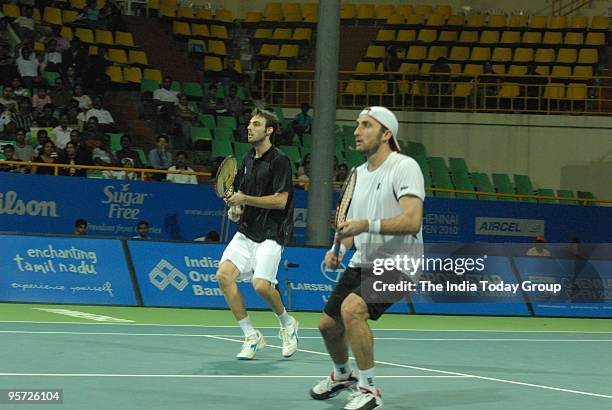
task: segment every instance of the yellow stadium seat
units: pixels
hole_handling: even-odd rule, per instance
[[[264,12],[262,16],[262,20],[266,22],[280,22],[282,19],[282,13],[280,14],[268,14]]]
[[[396,13],[403,16],[406,18],[410,15],[415,14],[412,5],[408,4],[401,4],[396,6]]]
[[[424,16],[420,14],[414,14],[406,17],[406,25],[413,25],[420,26],[424,24],[425,20]]]
[[[428,53],[427,60],[432,61],[434,61],[441,57],[447,58],[448,56],[448,47],[444,46],[433,46],[429,48]]]
[[[430,70],[433,65],[432,63],[423,63],[422,65],[421,63],[420,72],[422,74],[427,74],[431,71]],[[453,74],[455,74],[454,72]]]
[[[124,67],[123,73],[123,77],[126,82],[131,83],[140,84],[142,81],[142,73],[140,68],[138,67]]]
[[[191,36],[191,31],[189,23],[176,20],[174,20],[172,24],[172,27],[173,35],[178,36],[183,36],[187,37]]]
[[[455,97],[460,97],[464,98],[468,97],[472,94],[473,84],[470,82],[460,82],[455,85],[452,95]]]
[[[218,40],[208,40],[208,53],[219,55],[223,55],[223,56],[227,55],[227,51],[226,49],[225,42]]]
[[[318,15],[318,3],[306,3],[302,5],[302,13],[305,19],[308,17],[312,18],[313,17],[316,19]]]
[[[470,60],[473,61],[483,62],[488,61],[491,59],[491,52],[490,48],[482,47],[474,47],[472,50],[471,56]]]
[[[264,28],[257,28],[254,33],[253,38],[258,39],[267,39],[272,37],[272,33],[273,33],[272,29]]]
[[[148,59],[146,54],[145,51],[135,50],[129,50],[128,55],[128,60],[129,64],[146,65],[148,65]]]
[[[201,37],[210,37],[210,33],[208,25],[194,23],[194,24],[191,25],[191,34],[192,36]]]
[[[534,61],[537,63],[542,64],[546,64],[553,63],[554,61],[554,49],[542,48],[541,49],[537,49]]]
[[[272,37],[272,39],[277,40],[287,40],[291,39],[292,32],[291,28],[275,28]]]
[[[593,30],[606,30],[606,31],[610,29],[610,24],[609,17],[605,16],[593,16],[592,19],[590,28]]]
[[[354,71],[358,74],[373,74],[375,71],[375,63],[373,62],[363,62],[363,61],[357,63]]]
[[[67,24],[73,22],[78,18],[79,14],[77,11],[71,10],[67,10],[63,9],[65,10],[61,10],[62,14],[62,20],[63,24]]]
[[[299,53],[299,46],[294,44],[283,44],[280,48],[279,57],[282,58],[297,58]]]
[[[416,14],[424,16],[428,16],[432,14],[433,12],[433,7],[430,5],[417,5],[414,10],[414,14]]]
[[[367,58],[376,59],[384,59],[386,50],[385,51],[385,46],[380,46],[372,45],[367,48],[365,57]]]
[[[493,52],[492,61],[495,62],[510,62],[512,59],[512,49],[510,48],[500,47],[496,47]]]
[[[128,62],[127,54],[125,50],[123,49],[109,49],[107,54],[107,58],[111,61],[118,64],[127,64]]]
[[[177,12],[176,14],[178,18],[186,18],[190,19],[194,18],[194,10],[192,7],[186,6],[182,6],[178,7]]]
[[[483,73],[484,69],[482,64],[466,64],[466,65],[463,72],[465,75],[475,76],[479,75]]]
[[[451,74],[455,75],[461,73],[461,64],[457,63],[450,63],[449,66],[451,70]]]
[[[571,83],[567,85],[566,94],[566,98],[573,101],[580,100],[587,100],[587,84],[581,83]]]
[[[214,20],[215,20],[228,23],[233,22],[234,19],[231,11],[226,9],[217,9],[214,16]]]
[[[588,16],[581,16],[575,15],[571,17],[570,28],[575,29],[586,29],[588,26]]]
[[[406,19],[405,18],[403,15],[399,14],[394,14],[387,19],[386,22],[387,25],[402,25],[404,24]]]
[[[302,18],[301,14],[291,14],[283,17],[283,21],[285,22],[292,23],[297,23],[302,22]]]
[[[499,97],[504,98],[516,98],[520,96],[520,85],[521,84],[517,83],[507,82],[509,83],[503,83],[501,84],[501,88],[499,92]]]
[[[204,71],[221,72],[223,69],[223,65],[221,60],[219,57],[211,56],[205,56],[204,59]]]
[[[453,27],[454,26],[458,27],[466,25],[465,24],[465,17],[462,15],[452,15],[448,17],[448,19],[446,25],[449,26]]]
[[[397,36],[396,41],[407,42],[415,41],[416,39],[416,34],[417,36],[416,30],[399,30],[397,34]]]
[[[118,45],[128,47],[134,47],[135,43],[134,44],[134,39],[132,33],[128,32],[123,32],[117,31],[119,32],[115,32],[115,41],[116,45]]]
[[[573,77],[578,77],[582,79],[591,79],[593,76],[593,67],[591,66],[581,66],[579,65],[574,67],[573,72]]]
[[[527,25],[528,16],[526,15],[512,15],[508,24],[509,29],[510,28],[525,28]]]
[[[521,42],[520,36],[520,32],[516,31],[504,31],[502,34],[501,38],[500,43],[505,44],[517,44]]]
[[[79,37],[82,42],[88,44],[93,44],[94,42],[94,34],[92,30],[84,28],[78,27],[77,27],[74,32],[74,36],[75,36]]]
[[[488,26],[490,28],[498,28],[498,29],[506,27],[507,23],[507,19],[506,15],[491,15],[489,19]]]
[[[8,3],[4,3],[2,7],[3,14],[7,17],[11,17],[14,18],[20,17],[20,10],[18,5]]]
[[[105,30],[96,30],[95,33],[95,40],[96,44],[107,45],[114,45],[113,34],[111,31]]]
[[[160,70],[156,69],[151,69],[145,68],[143,71],[143,79],[149,80],[153,80],[161,83],[162,79],[162,74]]]
[[[357,13],[356,18],[359,20],[368,20],[375,19],[376,15],[375,6],[372,4],[359,4],[357,7]]]
[[[424,60],[426,57],[427,52],[427,48],[423,46],[410,46],[406,58],[409,60]]]
[[[98,53],[98,47],[96,46],[91,45],[88,49],[88,55],[97,55]]]
[[[73,33],[71,28],[67,26],[62,26],[61,30],[60,31],[60,35],[64,38],[70,41],[73,37]]]
[[[225,26],[219,25],[211,25],[210,28],[210,34],[211,36],[216,38],[227,39],[229,38],[227,29]]]
[[[441,15],[435,14],[431,14],[427,19],[426,26],[435,27],[440,27],[446,24],[446,17]]]
[[[605,43],[605,33],[599,32],[591,32],[587,34],[587,35],[585,44],[590,45],[599,46],[603,46]]]
[[[260,49],[259,55],[264,56],[271,56],[273,57],[278,55],[280,50],[280,45],[276,44],[262,44],[261,48]]]
[[[511,65],[508,71],[508,75],[513,76],[521,76],[526,75],[527,71],[527,66],[519,65]]]
[[[41,42],[35,40],[33,50],[35,52],[44,52],[45,50],[45,44]]]
[[[372,81],[367,81],[366,86],[366,93],[369,95],[382,95],[387,94],[388,90],[388,85],[387,81],[383,80],[370,80]]]
[[[529,28],[532,29],[545,29],[548,23],[548,17],[546,16],[532,16],[529,23]]]
[[[485,15],[481,14],[473,14],[469,16],[468,16],[466,24],[467,27],[471,27],[475,28],[484,27],[486,24],[486,19]]]
[[[445,30],[440,33],[438,41],[441,42],[448,42],[453,43],[457,41],[458,39],[458,32],[456,31],[451,31]]]
[[[268,65],[268,70],[275,72],[286,72],[287,70],[287,60],[278,60],[274,59],[270,61]]]
[[[538,32],[529,31],[524,33],[522,42],[525,44],[541,44],[542,42],[541,34],[542,33]]]
[[[564,84],[560,83],[550,83],[546,85],[544,93],[544,98],[547,99],[560,99],[564,98],[565,94],[565,88]]]
[[[148,6],[152,9],[159,10],[160,6],[160,0],[149,0]]]
[[[598,61],[598,53],[596,49],[582,49],[579,51],[578,60],[578,64],[596,64]]]
[[[557,59],[557,63],[559,63],[572,64],[576,62],[577,58],[577,50],[575,49],[560,49],[558,53]]]
[[[361,95],[366,93],[366,82],[361,80],[351,80],[349,81],[348,81],[347,85],[344,91],[347,94]]]
[[[260,12],[247,12],[245,16],[245,23],[259,23],[262,19],[262,13]]]
[[[76,9],[82,10],[84,9],[86,5],[86,1],[84,0],[70,0],[70,2],[71,8]]]
[[[501,75],[507,74],[506,73],[506,68],[505,64],[493,64],[492,67],[495,73]]]
[[[478,32],[476,31],[462,31],[459,37],[459,42],[462,43],[477,43],[478,41]]]
[[[294,30],[292,37],[292,40],[299,41],[307,41],[311,40],[312,34],[312,29],[308,28],[303,28],[299,27]]]
[[[560,32],[545,32],[543,40],[543,44],[550,45],[557,45],[562,44],[562,33]]]
[[[263,12],[264,15],[273,15],[281,16],[282,14],[282,4],[279,2],[267,2],[265,6]]]
[[[489,44],[494,45],[498,43],[499,41],[499,33],[500,32],[496,31],[484,30],[480,38],[480,44]]]
[[[464,61],[468,59],[469,55],[469,48],[467,47],[455,46],[456,47],[452,47],[451,52],[449,59],[449,60],[456,61]]]
[[[355,4],[344,4],[344,2],[341,6],[341,11],[340,13],[341,19],[346,20],[355,19],[357,14],[357,9]]]
[[[563,15],[557,15],[555,16],[551,16],[548,22],[548,29],[555,30],[563,30],[567,28],[567,17]]]
[[[447,18],[451,16],[452,12],[452,7],[449,5],[436,5],[433,10],[433,14],[439,15],[445,18]]]
[[[172,18],[176,17],[176,6],[172,6],[166,5],[164,7],[163,3],[161,6],[160,4],[159,15],[161,17],[165,17]]]
[[[381,41],[385,42],[390,41],[394,41],[395,39],[395,30],[392,30],[380,29],[377,34],[376,41]]]
[[[526,63],[533,61],[533,49],[531,48],[517,48],[514,57],[513,62]]]
[[[117,66],[110,66],[106,69],[106,73],[110,78],[110,80],[114,83],[125,83],[125,81],[123,75],[123,71],[121,67]]]
[[[437,30],[429,29],[422,29],[421,31],[420,29],[417,39],[417,41],[422,42],[432,42],[436,41],[437,37]]]
[[[399,72],[403,74],[415,74],[419,72],[419,64],[413,63],[402,63],[399,68]]]
[[[62,23],[62,16],[61,9],[53,7],[45,7],[43,15],[43,21],[50,24],[55,25],[61,25]]]
[[[564,44],[569,45],[582,45],[584,41],[584,35],[583,33],[575,32],[568,32],[565,36]]]
[[[381,20],[386,20],[390,17],[396,13],[395,6],[390,4],[384,4],[380,5],[376,5],[376,19]]]
[[[289,3],[283,3],[282,6],[282,14],[285,19],[289,16],[299,15],[301,19],[302,12],[301,7],[299,3],[291,2]]]
[[[553,77],[562,77],[560,78],[570,77],[572,73],[571,71],[572,71],[571,67],[567,66],[554,66],[552,70],[551,75]]]
[[[545,76],[549,76],[550,74],[550,67],[548,66],[537,66],[535,71],[540,75]]]
[[[206,8],[197,8],[195,11],[195,19],[202,20],[213,20],[212,11]]]

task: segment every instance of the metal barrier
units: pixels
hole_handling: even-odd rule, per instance
[[[438,73],[429,75],[413,73],[379,73],[368,75],[358,75],[353,72],[339,72],[337,103],[338,108],[360,108],[366,105],[383,105],[396,110],[461,111],[474,112],[516,112],[542,114],[612,115],[612,77],[571,76],[515,75],[480,74],[475,75]],[[312,71],[288,71],[286,75],[264,71],[262,75],[261,90],[263,97],[272,104],[298,108],[302,102],[313,102],[314,79]]]

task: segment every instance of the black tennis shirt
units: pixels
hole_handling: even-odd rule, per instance
[[[276,193],[288,192],[288,198],[285,208],[281,210],[246,206],[237,230],[253,241],[260,243],[268,239],[274,240],[281,245],[287,244],[291,238],[293,227],[293,193],[291,181],[292,173],[289,158],[280,150],[273,145],[259,158],[255,158],[255,152],[253,148],[244,155],[239,172],[236,178],[238,190],[247,195],[258,197],[272,195]]]

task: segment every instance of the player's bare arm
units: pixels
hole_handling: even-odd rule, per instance
[[[289,192],[282,192],[264,196],[257,196],[247,195],[241,192],[237,192],[224,200],[229,206],[236,206],[247,205],[249,206],[267,209],[285,209],[289,195]]]

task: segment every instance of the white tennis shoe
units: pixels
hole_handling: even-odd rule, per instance
[[[262,349],[266,346],[266,341],[265,339],[259,330],[256,330],[256,333],[248,337],[246,337],[241,350],[236,356],[238,360],[252,360],[255,356],[257,352]]]
[[[279,337],[282,342],[282,354],[285,358],[289,358],[297,351],[298,345],[298,335],[299,323],[295,318],[293,324],[285,328],[281,328],[279,332]]]

